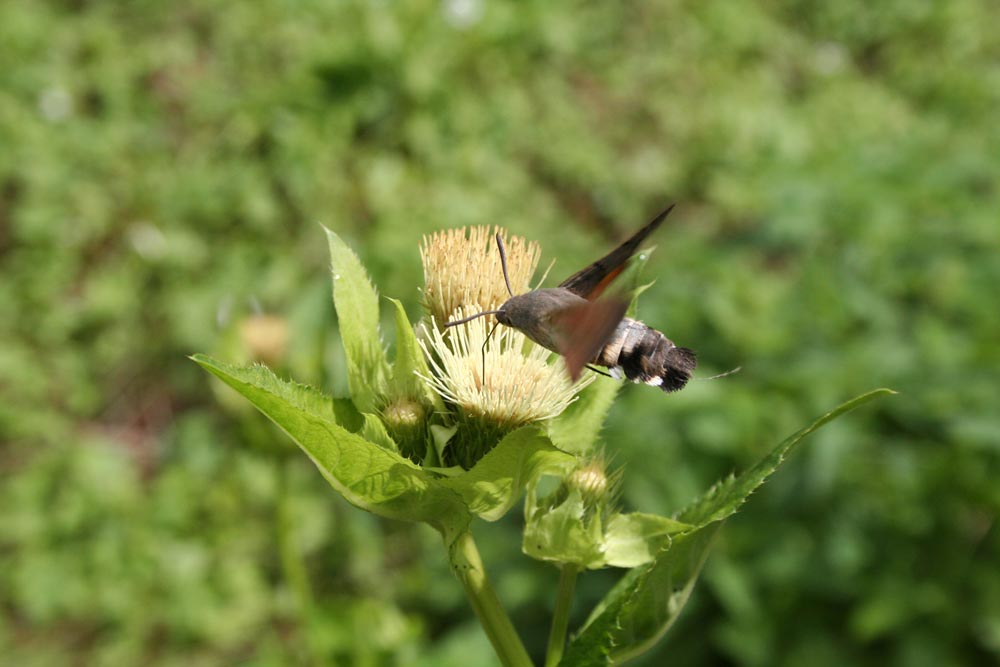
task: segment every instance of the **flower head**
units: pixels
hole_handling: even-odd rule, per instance
[[[468,467],[493,446],[503,434],[525,424],[549,419],[558,415],[574,400],[578,391],[594,379],[592,375],[573,385],[561,361],[552,362],[552,353],[529,341],[515,329],[499,326],[487,342],[488,326],[492,328],[484,317],[442,331],[435,326],[429,327],[422,345],[428,358],[432,373],[423,379],[454,408],[459,430],[455,443],[457,462]],[[478,312],[478,304],[455,312],[456,319]]]
[[[443,325],[456,310],[474,304],[485,310],[493,310],[509,298],[504,282],[501,264],[494,237],[501,230],[497,227],[477,226],[477,227],[443,230],[424,237],[420,249],[425,281],[423,300],[425,307],[439,325]],[[538,263],[540,251],[537,242],[527,242],[524,238],[504,234],[509,278],[512,290],[517,294],[527,291],[530,279]]]

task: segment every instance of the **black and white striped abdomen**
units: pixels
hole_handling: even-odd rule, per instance
[[[696,364],[696,356],[693,350],[677,346],[663,334],[641,322],[630,318],[623,318],[608,341],[595,359],[595,363],[609,368],[614,377],[624,377],[633,382],[657,386],[666,392],[681,390],[690,378]]]

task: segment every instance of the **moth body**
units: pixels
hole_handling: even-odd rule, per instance
[[[696,356],[692,350],[677,346],[662,333],[637,320],[624,317],[628,303],[620,297],[599,298],[617,276],[643,240],[662,223],[673,207],[670,206],[607,255],[572,275],[555,288],[538,289],[521,295],[513,295],[496,310],[483,312],[446,324],[453,326],[484,315],[494,314],[499,323],[517,329],[534,342],[563,356],[571,378],[577,380],[584,367],[591,364],[607,367],[613,376],[658,387],[668,393],[684,388],[696,365]],[[497,242],[508,290],[512,294],[507,273],[504,245],[498,232]]]
[[[696,363],[694,351],[677,346],[662,333],[637,320],[625,317],[618,320],[610,336],[599,342],[600,347],[595,356],[583,359],[587,363],[608,367],[613,376],[658,387],[667,393],[683,388],[693,372]],[[567,289],[557,288],[540,289],[512,297],[499,307],[496,317],[499,323],[519,330],[536,343],[557,353],[563,353],[572,342],[560,322],[563,314],[574,309],[585,309],[591,302]]]
[[[696,365],[696,356],[692,350],[677,346],[663,334],[642,322],[626,317],[619,322],[614,332],[592,363],[609,368],[612,376],[625,378],[633,382],[657,386],[665,392],[672,392],[682,389],[690,378]]]

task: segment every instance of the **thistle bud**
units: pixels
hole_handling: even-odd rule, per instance
[[[417,462],[421,462],[425,453],[426,445],[426,426],[427,410],[421,402],[406,397],[402,397],[391,401],[382,408],[381,412],[382,420],[389,434],[397,444],[401,454]]]
[[[402,398],[386,406],[383,410],[383,415],[388,426],[395,428],[410,428],[422,424],[425,416],[425,411],[423,406],[418,402],[406,398]]]
[[[590,499],[597,499],[604,495],[609,485],[608,477],[601,462],[591,461],[583,467],[574,470],[568,480],[569,486],[578,489],[585,500]]]

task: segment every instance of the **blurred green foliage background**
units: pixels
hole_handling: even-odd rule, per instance
[[[466,0],[127,2],[7,0],[0,9],[0,656],[17,665],[489,665],[495,661],[430,530],[375,519],[349,508],[261,417],[217,388],[185,355],[202,350],[232,361],[264,356],[285,375],[344,393],[321,221],[351,241],[385,294],[401,298],[418,317],[420,235],[442,227],[496,223],[541,242],[555,282],[595,258],[666,203],[678,201],[646,273],[658,281],[642,298],[639,316],[699,352],[703,377],[742,364],[743,372],[668,396],[644,387],[625,387],[603,435],[625,473],[625,503],[636,510],[671,512],[723,474],[746,467],[778,440],[844,399],[879,385],[901,393],[825,428],[728,526],[681,621],[643,665],[983,665],[1000,661],[1000,307],[1000,37],[1000,6],[989,0],[571,2]],[[543,651],[557,573],[518,554],[520,517],[476,531],[498,589],[535,656]],[[579,622],[617,574],[603,571],[582,577],[575,618]]]

